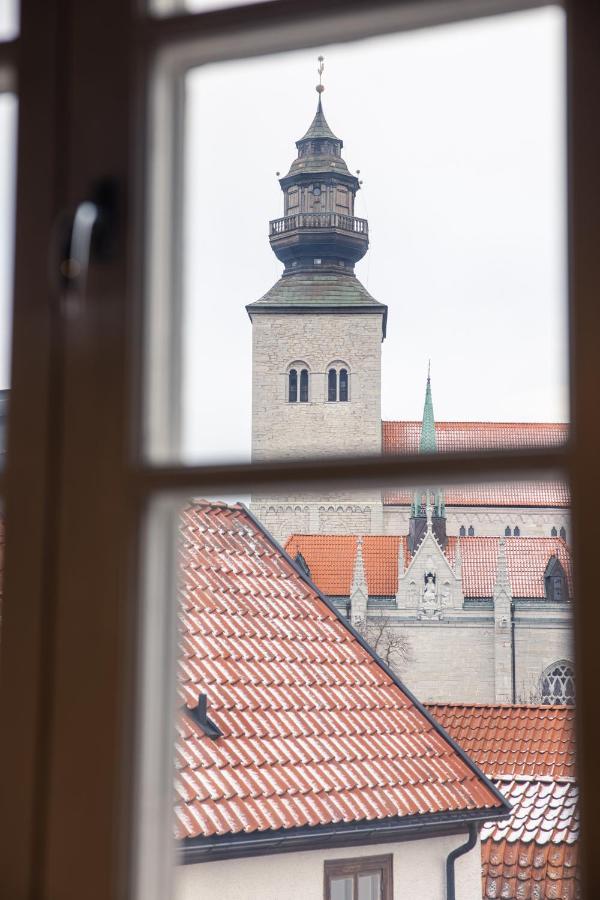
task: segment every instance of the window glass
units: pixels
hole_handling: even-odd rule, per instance
[[[171,316],[172,336],[157,331],[148,363],[149,455],[156,460],[190,463],[334,455],[418,452],[424,392],[429,359],[438,428],[436,450],[456,451],[560,445],[568,434],[564,174],[564,26],[562,10],[548,8],[453,26],[188,69],[177,88],[183,95],[178,147],[183,151],[153,182],[166,192],[157,197],[148,279],[158,323]],[[303,358],[311,369],[310,414],[302,423],[287,421],[294,411],[285,402],[288,364]],[[335,358],[347,361],[352,378],[352,403],[328,412],[337,417],[335,429],[324,417],[330,391],[326,366]],[[210,389],[226,349],[229,363],[216,391]],[[155,142],[165,141],[168,128],[157,114]],[[465,385],[463,359],[477,375]],[[163,379],[174,370],[174,383],[167,390]]]
[[[330,900],[354,900],[353,893],[353,878],[349,877],[339,878],[335,877],[330,879]]]
[[[300,375],[300,401],[306,403],[309,399],[309,374],[307,369],[302,369]]]
[[[341,368],[339,376],[339,401],[348,401],[348,372],[346,368]]]
[[[9,40],[15,37],[18,32],[19,4],[19,0],[0,0],[0,40]]]
[[[14,214],[15,160],[15,152],[17,113],[17,104],[16,97],[9,93],[2,93],[0,97],[0,461],[3,462],[6,448],[6,434],[8,414],[10,379],[10,357],[12,326],[12,293]]]
[[[297,396],[298,392],[297,383],[297,372],[295,369],[291,369],[289,375],[288,398],[289,402],[296,402],[298,398]]]
[[[147,618],[157,630],[155,642],[146,641],[149,659],[154,667],[160,647],[179,634],[175,676],[146,681],[149,701],[171,709],[177,723],[175,758],[175,843],[180,863],[175,874],[178,900],[201,895],[209,886],[205,854],[218,849],[219,834],[268,837],[271,828],[279,841],[291,827],[308,827],[314,806],[286,799],[296,795],[295,777],[312,786],[320,803],[321,781],[308,775],[312,765],[323,773],[322,748],[330,743],[328,707],[339,708],[340,666],[329,672],[328,653],[320,655],[319,674],[336,685],[334,693],[313,678],[315,640],[325,640],[320,628],[333,610],[337,623],[347,623],[434,717],[458,706],[473,712],[470,726],[461,718],[461,741],[468,732],[479,749],[482,704],[492,718],[513,704],[527,704],[535,718],[543,706],[575,702],[572,627],[574,604],[572,550],[558,537],[549,537],[549,523],[570,518],[565,486],[544,482],[504,482],[416,488],[397,484],[290,486],[283,490],[259,486],[247,494],[224,492],[210,498],[192,497],[157,529],[147,576],[154,603]],[[333,897],[380,898],[385,870],[370,865],[354,871],[326,869]],[[364,739],[366,711],[351,681],[343,727],[360,729],[358,766],[376,767],[380,745]],[[506,754],[494,776],[505,777],[507,764],[532,778],[530,750],[490,731],[484,742],[492,754],[501,746]],[[272,801],[272,783],[280,777],[278,760],[304,746],[303,767],[286,766],[286,789]],[[559,565],[564,573],[565,593],[562,603],[548,603],[544,574]],[[302,735],[304,709],[318,706],[322,712],[311,721],[319,736],[318,749]],[[259,776],[239,737],[241,728],[266,757]],[[255,875],[267,896],[280,870],[263,864]],[[394,796],[394,773],[403,774],[395,742],[386,772],[390,796]],[[171,839],[172,795],[164,796],[163,820],[154,823]],[[465,504],[477,523],[476,535],[460,535]],[[520,514],[521,537],[504,536],[506,520]],[[173,757],[172,729],[164,728],[161,737]],[[370,815],[380,793],[366,795],[365,815]],[[235,806],[230,806],[229,778],[237,784]],[[286,685],[280,682],[279,658],[285,658]],[[342,780],[343,762],[326,771]],[[284,727],[275,740],[260,729]],[[227,878],[227,862],[210,861]],[[335,811],[338,800],[329,792],[327,809]],[[174,685],[179,689],[176,707],[170,707]],[[145,743],[145,752],[158,753],[157,744]],[[148,815],[140,819],[146,829],[154,819]]]
[[[328,375],[328,401],[332,402],[337,400],[337,373],[335,369],[330,369]]]
[[[376,872],[367,874],[358,874],[358,900],[380,900],[381,896],[381,872]]]

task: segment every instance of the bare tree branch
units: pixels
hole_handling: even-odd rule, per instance
[[[356,629],[376,653],[389,667],[398,672],[407,664],[413,660],[412,649],[408,636],[399,629],[397,622],[383,611],[379,611],[354,624]]]

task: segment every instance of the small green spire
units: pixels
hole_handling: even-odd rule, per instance
[[[419,453],[435,453],[437,449],[436,440],[435,423],[431,389],[430,366],[429,360],[424,407],[419,444]],[[433,515],[437,517],[445,517],[445,506],[443,492],[436,490],[433,494]],[[417,490],[414,495],[411,510],[411,516],[422,516],[424,490]]]
[[[430,372],[430,363],[428,369],[424,407],[421,430],[419,448],[419,453],[425,453],[436,452],[436,441],[435,424],[432,399]]]

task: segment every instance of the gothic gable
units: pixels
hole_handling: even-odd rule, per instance
[[[420,618],[441,618],[447,609],[461,609],[464,602],[459,560],[453,569],[430,528],[411,560],[406,572],[399,575],[396,599],[399,609],[414,610]]]

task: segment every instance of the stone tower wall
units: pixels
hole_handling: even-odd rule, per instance
[[[255,461],[298,457],[351,454],[379,454],[381,450],[381,314],[340,313],[262,314],[253,316],[252,456]],[[346,363],[350,373],[350,398],[348,402],[327,402],[327,366],[335,360]],[[310,371],[309,403],[289,403],[287,399],[287,375],[291,363],[304,362]]]

